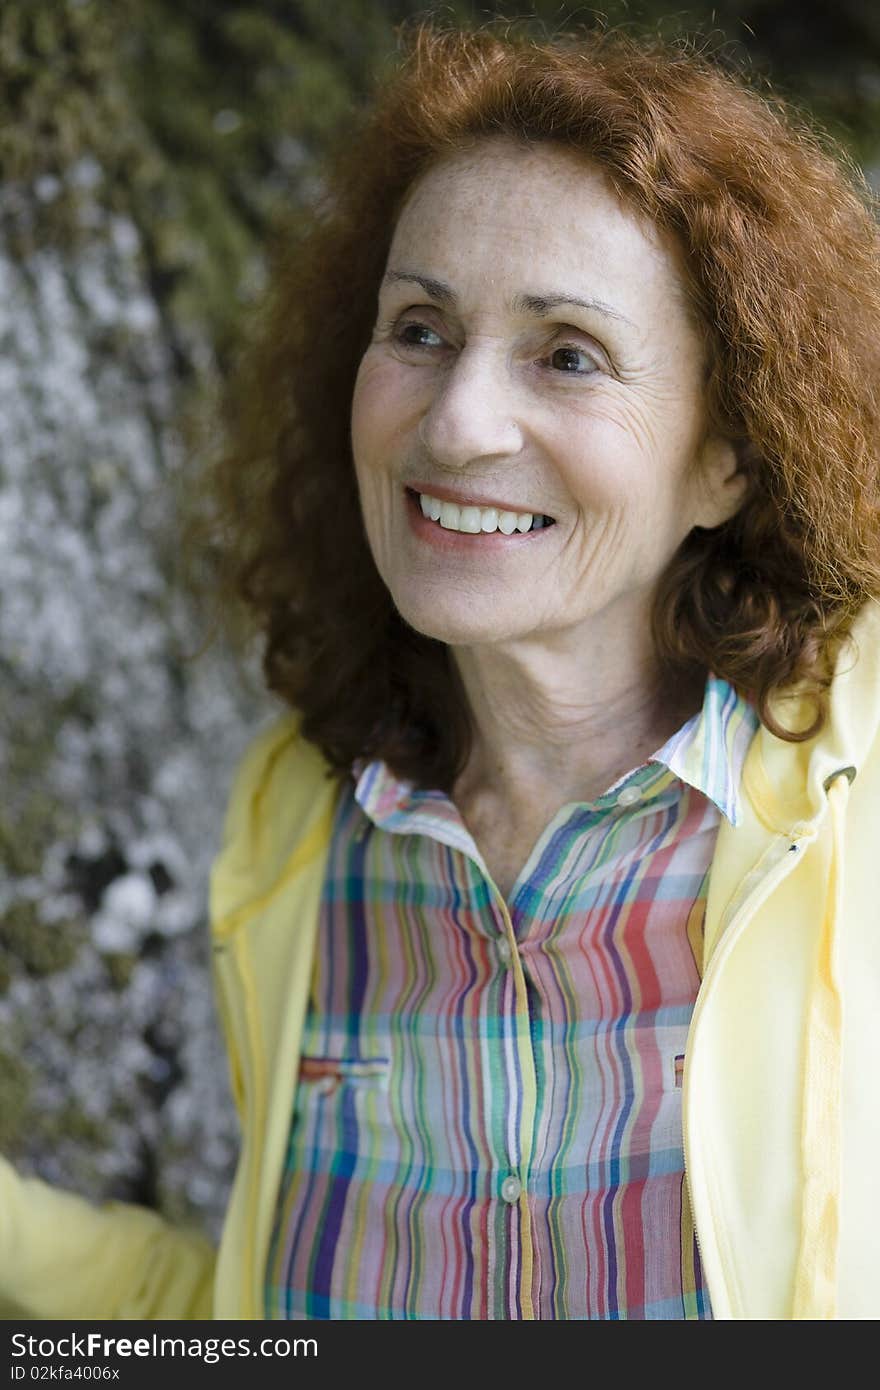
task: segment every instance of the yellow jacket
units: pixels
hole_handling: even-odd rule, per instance
[[[723,820],[713,858],[705,925],[704,970],[685,1052],[683,1119],[686,1167],[701,1256],[715,1318],[878,1318],[879,1312],[880,1217],[874,1183],[880,1144],[880,603],[864,606],[854,627],[858,658],[844,654],[833,682],[829,722],[818,738],[792,745],[759,728],[743,770],[743,822],[735,829]],[[12,1313],[48,1318],[261,1318],[264,1270],[291,1117],[298,1054],[336,792],[320,753],[299,736],[297,716],[287,714],[254,740],[238,770],[210,886],[215,978],[244,1140],[218,1254],[199,1237],[172,1229],[153,1213],[119,1203],[99,1208],[0,1166],[0,1301]],[[775,706],[789,728],[811,717],[812,705],[790,698]]]

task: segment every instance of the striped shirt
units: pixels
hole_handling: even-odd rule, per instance
[[[316,959],[287,1154],[266,1275],[265,1306],[268,1318],[600,1318],[710,1318],[684,1178],[681,1124],[681,1078],[686,1035],[699,983],[708,874],[721,815],[738,824],[740,775],[758,717],[727,683],[709,674],[702,709],[642,765],[628,772],[595,801],[565,804],[544,829],[505,903],[451,798],[396,778],[381,760],[357,764],[338,801],[323,894]]]

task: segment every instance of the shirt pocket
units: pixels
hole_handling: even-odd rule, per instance
[[[385,1056],[354,1057],[307,1053],[300,1056],[295,1102],[292,1140],[294,1150],[310,1151],[310,1164],[335,1163],[341,1154],[353,1155],[371,1153],[378,1143],[383,1150],[387,1147],[391,1125],[388,1098],[391,1060]]]
[[[320,1095],[332,1095],[345,1087],[361,1090],[366,1089],[387,1089],[390,1069],[390,1058],[382,1056],[360,1057],[304,1054],[300,1057],[298,1073],[298,1087],[304,1087]]]

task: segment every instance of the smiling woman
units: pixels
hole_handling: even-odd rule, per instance
[[[509,844],[531,846],[559,802],[591,799],[629,769],[634,747],[653,752],[702,704],[702,680],[689,709],[665,687],[653,648],[650,611],[657,583],[693,527],[717,528],[737,511],[747,484],[733,444],[709,425],[704,398],[705,346],[688,308],[674,245],[621,202],[599,167],[563,147],[495,137],[433,165],[411,188],[398,217],[379,294],[377,326],[359,367],[353,393],[352,448],[365,528],[373,559],[400,617],[414,630],[450,646],[472,707],[484,708],[482,774],[473,758],[452,795],[466,823],[479,825],[482,855],[505,896],[518,864],[509,862]],[[532,540],[533,515],[549,515],[556,524]],[[418,512],[407,493],[429,500]],[[430,498],[439,503],[439,518],[430,519]]]
[[[880,1220],[874,1199],[880,1063],[876,848],[880,817],[880,247],[869,194],[854,174],[786,109],[687,49],[595,33],[538,44],[498,29],[449,33],[425,25],[341,152],[312,228],[276,269],[263,325],[230,403],[230,445],[208,480],[224,580],[264,636],[266,681],[290,709],[252,744],[233,788],[211,901],[218,992],[243,1130],[242,1157],[218,1256],[132,1208],[99,1211],[4,1171],[6,1294],[44,1316],[343,1318],[876,1318]]]

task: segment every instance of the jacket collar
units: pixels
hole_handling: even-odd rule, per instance
[[[827,782],[846,769],[849,781],[853,780],[880,731],[880,602],[870,597],[859,610],[851,630],[852,643],[845,643],[837,659],[828,704],[828,718],[819,734],[798,744],[779,739],[761,725],[744,765],[742,785],[764,827],[785,834],[822,815],[827,799]],[[815,716],[815,702],[796,691],[776,697],[771,703],[774,716],[791,731],[807,729]]]

